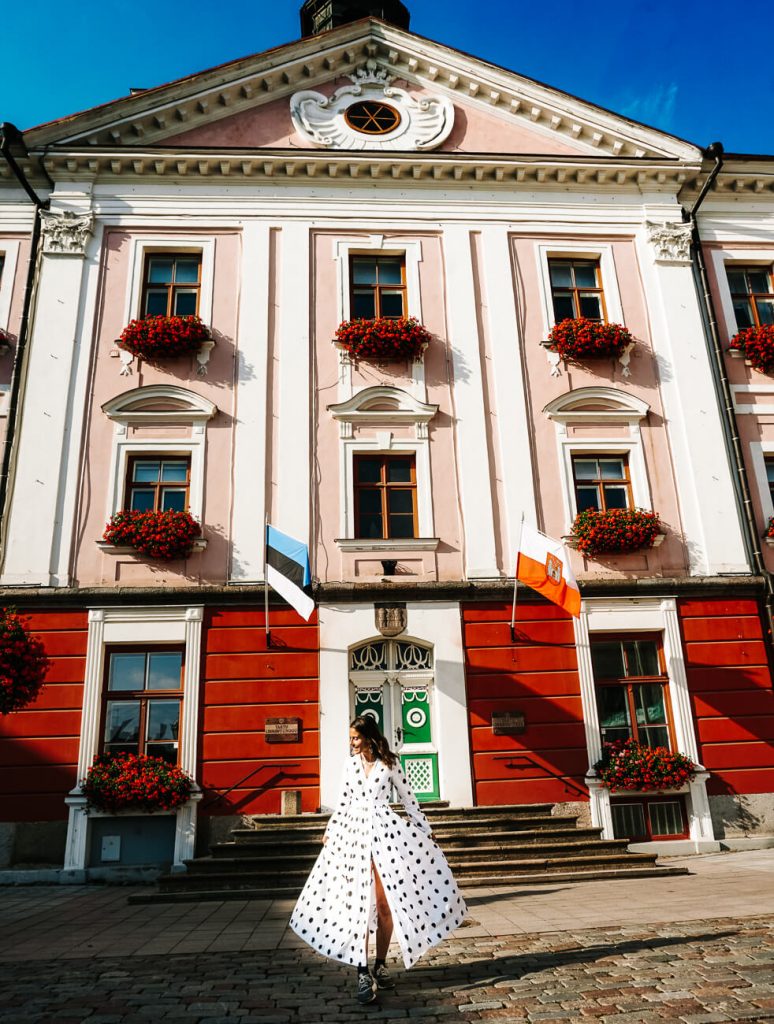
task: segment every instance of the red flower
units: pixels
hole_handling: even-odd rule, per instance
[[[345,348],[354,360],[374,360],[379,361],[405,359],[416,361],[420,359],[425,348],[431,340],[431,334],[414,318],[382,318],[344,321],[337,329],[334,340]]]
[[[556,324],[548,335],[549,347],[565,360],[578,361],[590,358],[619,356],[629,344],[633,344],[634,339],[627,329],[621,325],[584,318],[567,318]]]
[[[603,553],[625,553],[653,547],[657,536],[662,532],[658,513],[640,509],[616,509],[605,511],[589,510],[578,513],[572,526],[572,534],[576,541],[576,549],[586,555],[592,556]]]
[[[106,525],[102,540],[117,546],[129,546],[153,559],[168,561],[188,557],[191,553],[194,542],[201,534],[201,526],[188,512],[170,510],[160,511],[145,511],[123,510],[114,514]]]
[[[730,348],[744,353],[745,358],[749,359],[754,369],[763,373],[768,373],[774,370],[774,324],[749,327],[741,330],[731,339]]]
[[[621,789],[645,792],[680,788],[695,777],[697,766],[683,753],[672,753],[666,747],[647,748],[633,739],[605,744],[602,757],[593,767],[604,786],[612,791]]]
[[[163,758],[140,754],[117,753],[98,755],[80,785],[89,805],[101,810],[114,811],[133,809],[149,812],[174,809],[186,803],[190,798],[194,782],[179,766],[168,763]]]
[[[1,608],[0,613],[0,715],[21,709],[36,699],[43,686],[49,663],[43,644],[27,632],[22,620],[13,608]]]
[[[138,320],[132,320],[124,329],[116,344],[136,356],[151,361],[198,352],[203,342],[210,339],[210,331],[197,316],[151,316]]]

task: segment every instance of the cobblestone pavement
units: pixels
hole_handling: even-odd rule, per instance
[[[344,1024],[351,1021],[417,1020],[429,1024],[459,1021],[511,1022],[632,1024],[679,1020],[685,1024],[774,1020],[774,916],[738,920],[718,919],[668,925],[469,938],[464,927],[409,972],[395,971],[397,987],[368,1008],[353,1002],[353,973],[300,947],[156,956],[82,957],[6,962],[0,982],[0,1020],[5,1024],[214,1024]]]

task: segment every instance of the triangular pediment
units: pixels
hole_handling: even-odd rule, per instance
[[[367,83],[366,94],[390,97],[385,88],[401,93],[395,103],[417,112],[416,123],[423,119],[423,133],[393,134],[391,151],[429,150],[475,154],[524,154],[566,157],[658,158],[696,160],[701,152],[691,144],[616,115],[567,94],[374,19],[366,19],[315,37],[306,38],[29,130],[24,137],[31,150],[41,147],[167,147],[264,149],[325,149],[329,152],[358,148],[378,152],[384,148],[384,138],[353,146],[352,135],[332,134],[323,117],[313,118],[315,102],[324,111],[327,103],[309,97],[330,101],[370,75],[373,82],[383,78],[382,86]],[[291,102],[301,94],[313,128],[302,132],[298,112],[304,104]],[[453,114],[439,127],[429,124],[429,110],[438,120],[449,107]]]

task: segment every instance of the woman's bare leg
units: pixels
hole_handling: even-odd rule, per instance
[[[376,958],[382,960],[386,959],[393,931],[393,924],[391,912],[386,896],[381,879],[375,865],[372,861],[372,867],[374,879],[377,916],[376,951]]]

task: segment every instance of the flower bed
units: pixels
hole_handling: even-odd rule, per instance
[[[606,357],[619,357],[634,340],[629,331],[621,325],[585,318],[568,318],[557,323],[549,333],[548,347],[559,354],[564,360],[575,361]]]
[[[89,806],[99,810],[111,812],[130,810],[149,812],[164,810],[173,810],[183,805],[190,799],[194,781],[176,765],[171,764],[161,758],[141,754],[117,753],[98,755],[80,784],[82,792],[87,799]]]
[[[36,699],[43,686],[49,663],[43,644],[36,638],[29,634],[22,620],[13,608],[1,608],[0,613],[0,715],[21,709]]]
[[[371,360],[382,361],[407,359],[413,361],[419,361],[432,337],[425,327],[414,318],[382,318],[344,321],[337,329],[334,341],[346,349],[354,360]]]
[[[602,784],[611,791],[622,790],[645,792],[680,789],[695,777],[697,766],[683,753],[672,753],[665,747],[649,748],[632,739],[604,745],[602,758],[593,766]]]
[[[757,371],[764,373],[770,373],[774,368],[774,325],[763,325],[756,327],[749,327],[741,330],[732,338],[729,349],[741,352]]]
[[[640,509],[615,509],[606,511],[584,510],[576,516],[572,529],[576,549],[586,555],[592,556],[603,553],[627,553],[653,547],[662,531],[658,513]]]
[[[203,342],[210,341],[210,331],[198,316],[150,316],[143,319],[133,320],[125,327],[116,343],[120,347],[137,357],[150,361],[157,361],[198,352]]]
[[[123,510],[114,514],[106,525],[102,540],[115,546],[129,546],[151,558],[166,561],[189,557],[196,539],[201,536],[201,526],[189,513],[180,511],[141,511]]]

